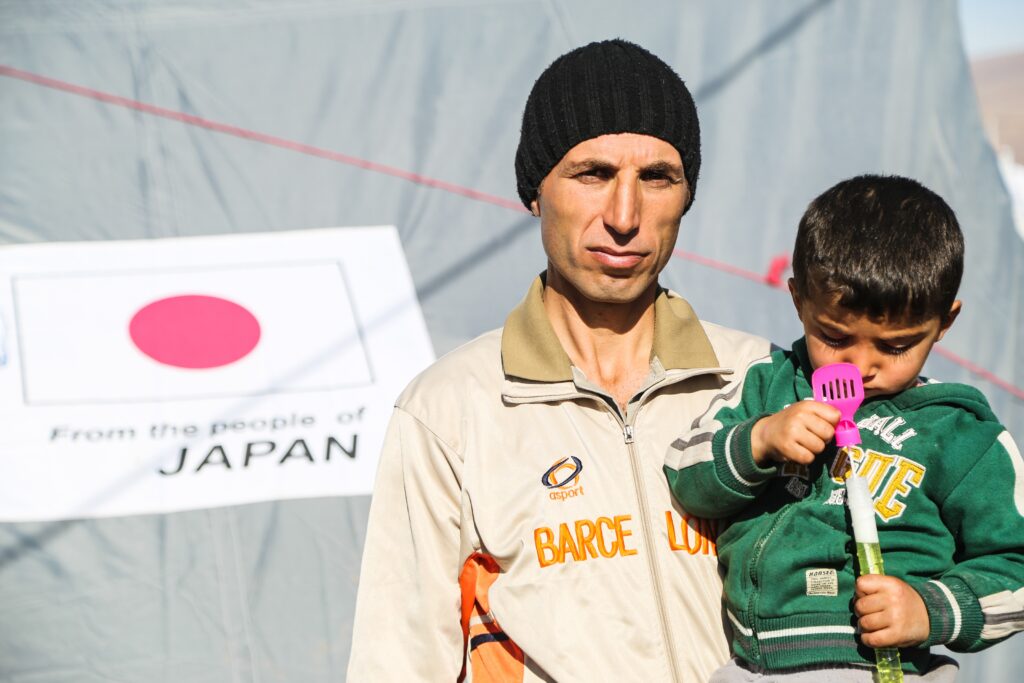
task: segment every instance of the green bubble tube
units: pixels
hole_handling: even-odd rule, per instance
[[[855,545],[856,545],[860,575],[874,574],[885,575],[883,561],[874,516],[873,504],[864,478],[852,473],[846,480],[847,500],[853,523]],[[903,683],[903,676],[898,648],[876,648],[876,674],[875,678],[878,683]]]

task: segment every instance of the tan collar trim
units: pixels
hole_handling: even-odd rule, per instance
[[[509,315],[503,329],[501,347],[504,375],[532,381],[545,382],[573,382],[572,363],[561,345],[548,319],[543,304],[544,279],[542,274],[534,280],[525,298]],[[657,358],[666,370],[701,368],[717,368],[719,364],[710,341],[690,305],[683,299],[669,290],[661,289],[655,301],[655,326],[652,356]]]
[[[542,274],[534,280],[525,298],[508,316],[503,329],[501,347],[503,370],[506,375],[533,381],[548,382],[572,381],[571,362],[561,345],[548,319],[543,304],[544,279]]]
[[[689,303],[677,294],[667,289],[661,289],[655,303],[655,327],[652,353],[659,359],[666,370],[719,367],[719,362],[704,329]]]

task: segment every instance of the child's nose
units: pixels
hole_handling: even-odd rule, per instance
[[[878,366],[875,359],[875,355],[871,351],[854,347],[850,347],[842,360],[856,366],[860,373],[862,380],[866,383],[873,378],[877,371]]]

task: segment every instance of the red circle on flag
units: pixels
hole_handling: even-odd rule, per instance
[[[255,348],[261,336],[261,328],[255,316],[244,307],[226,299],[203,295],[182,295],[157,300],[141,308],[132,318],[129,325],[129,332],[132,340],[139,350],[157,362],[176,367],[192,369],[206,369],[224,366],[243,358]]]

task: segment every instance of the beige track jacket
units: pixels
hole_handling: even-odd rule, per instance
[[[490,332],[446,355],[412,382],[397,402],[381,456],[362,565],[348,680],[353,681],[531,681],[703,681],[728,658],[715,546],[717,524],[687,515],[671,498],[662,468],[668,444],[693,425],[729,375],[769,352],[766,340],[698,321],[687,302],[666,291],[656,301],[654,350],[649,379],[622,415],[613,402],[571,365],[544,313],[540,277],[500,330]]]

